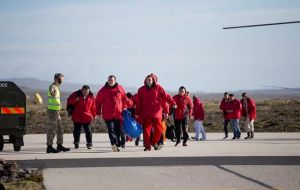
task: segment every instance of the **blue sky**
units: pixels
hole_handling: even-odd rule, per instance
[[[126,86],[137,87],[141,86],[146,75],[153,72],[158,75],[159,83],[168,90],[177,90],[179,86],[184,85],[191,91],[220,92],[227,90],[237,90],[260,89],[264,85],[271,85],[291,87],[299,87],[300,81],[299,73],[300,69],[300,24],[253,28],[234,30],[221,30],[225,26],[242,25],[300,20],[300,1],[278,0],[253,0],[249,1],[235,0],[204,1],[200,0],[188,0],[132,1],[121,0],[117,1],[0,1],[0,78],[37,78],[43,80],[52,80],[53,73],[58,72],[65,73],[65,81],[75,83],[103,84],[109,74],[115,74],[120,84]]]

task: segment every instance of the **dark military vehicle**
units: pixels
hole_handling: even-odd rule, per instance
[[[2,151],[5,143],[12,143],[15,151],[20,151],[22,146],[24,145],[23,137],[26,132],[26,96],[24,93],[15,83],[7,81],[0,81],[0,151]],[[9,138],[3,138],[7,136]]]

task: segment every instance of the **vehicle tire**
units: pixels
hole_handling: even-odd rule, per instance
[[[14,143],[14,151],[19,152],[21,150],[21,146],[15,145]]]
[[[3,151],[4,145],[4,139],[2,135],[0,135],[0,151]]]

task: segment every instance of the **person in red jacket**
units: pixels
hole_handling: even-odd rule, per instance
[[[193,96],[193,111],[194,123],[195,133],[195,137],[193,137],[191,138],[197,140],[202,140],[205,141],[206,139],[206,135],[205,130],[203,126],[204,114],[204,106],[203,104],[197,96]],[[202,137],[201,139],[199,137],[201,131]]]
[[[72,115],[72,120],[74,124],[74,129],[73,133],[75,150],[76,149],[80,148],[79,147],[81,128],[83,127],[85,132],[86,140],[86,145],[88,149],[92,149],[92,135],[90,127],[91,122],[93,121],[96,115],[95,103],[95,99],[92,92],[91,93],[90,88],[88,85],[84,85],[81,90],[79,90],[73,93],[68,97],[67,102],[67,109],[69,113],[69,115]]]
[[[235,99],[234,94],[229,94],[229,100],[228,104],[226,108],[227,115],[230,120],[231,125],[233,129],[233,131],[234,137],[231,139],[239,139],[241,134],[240,128],[239,125],[239,120],[241,116],[241,104],[239,100]]]
[[[226,110],[227,105],[229,101],[229,94],[230,93],[226,92],[225,91],[224,96],[221,102],[219,107],[221,111],[222,110],[223,112],[224,122],[223,124],[225,136],[223,139],[227,139],[228,137],[228,124],[230,123],[230,119],[228,117]]]
[[[116,82],[116,78],[114,75],[110,75],[106,84],[99,91],[96,98],[96,113],[99,118],[102,114],[102,117],[105,121],[107,127],[110,140],[112,147],[113,152],[119,152],[119,147],[125,148],[125,135],[121,127],[122,117],[122,111],[127,108],[132,106],[132,101],[126,97],[126,94],[124,88]]]
[[[188,132],[187,126],[187,122],[189,118],[192,118],[192,113],[193,107],[192,102],[189,96],[186,95],[186,88],[182,86],[179,88],[179,92],[177,95],[173,96],[174,101],[176,102],[177,108],[175,109],[174,116],[174,120],[176,135],[176,142],[175,146],[176,146],[180,143],[181,139],[181,130],[183,134],[183,146],[187,146],[187,144],[186,144],[189,137]]]
[[[163,107],[168,100],[168,103],[175,107],[175,102],[167,98],[167,94],[163,88],[157,83],[157,78],[155,74],[151,74],[146,77],[143,86],[139,88],[137,95],[136,113],[137,113],[139,119],[138,119],[141,123],[144,129],[143,133],[144,139],[144,147],[145,147],[144,151],[151,151],[151,143],[156,151],[162,148],[162,146],[158,144],[162,134],[162,123]],[[150,138],[151,132],[153,128],[153,133],[152,138]]]
[[[255,102],[251,97],[250,99],[247,93],[244,93],[243,92],[241,101],[242,107],[241,115],[243,116],[245,121],[244,126],[245,131],[247,132],[247,136],[244,138],[247,139],[254,138],[254,121],[256,118],[256,106]]]

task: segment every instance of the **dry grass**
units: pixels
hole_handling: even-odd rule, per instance
[[[25,181],[20,181],[14,182],[4,183],[4,186],[6,190],[44,190],[45,188],[43,184],[41,183],[36,182],[32,181],[24,180]]]
[[[271,99],[267,100],[257,101],[257,119],[255,122],[255,130],[261,132],[300,132],[300,99],[287,100],[285,99]],[[219,109],[219,101],[210,101],[205,103],[206,117],[204,124],[207,131],[214,132],[219,132],[223,131],[223,120],[222,113]],[[243,131],[243,121],[241,118],[241,128]],[[191,125],[190,127],[191,131],[192,129]]]
[[[257,119],[255,123],[256,131],[265,132],[300,132],[300,98],[286,100],[288,99],[273,99],[263,100],[257,101]],[[29,103],[27,111],[27,133],[45,133],[47,124],[46,107],[35,105]],[[206,118],[205,117],[204,126],[208,132],[223,132],[223,118],[222,113],[219,109],[219,101],[211,100],[207,100],[209,101],[204,101]],[[66,133],[72,133],[73,129],[73,124],[70,117],[68,117],[66,110],[62,110],[61,114],[64,127]],[[93,130],[96,133],[102,132],[106,132],[105,123],[101,120],[94,125]],[[191,121],[189,125],[190,131],[193,131],[193,127]],[[243,122],[241,120],[241,126],[243,126]]]
[[[30,103],[28,103],[27,110],[27,126],[26,133],[29,134],[42,134],[46,132],[47,128],[47,109],[45,106],[37,105]],[[62,123],[64,127],[65,133],[72,133],[73,131],[73,123],[71,119],[68,115],[67,111],[63,109],[61,112],[62,122]],[[93,131],[94,133],[105,132],[107,131],[106,128],[104,121],[101,120],[92,125],[93,127]]]

